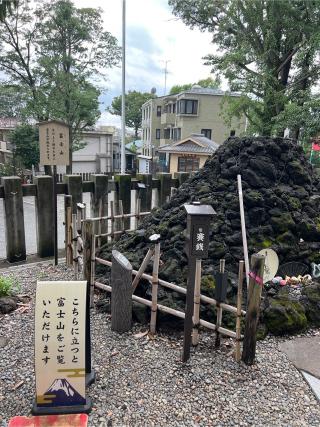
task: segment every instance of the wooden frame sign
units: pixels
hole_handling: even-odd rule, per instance
[[[62,122],[53,120],[39,123],[39,135],[40,157],[40,165],[69,165],[69,126]]]
[[[37,281],[35,320],[35,363],[36,385],[36,400],[32,410],[33,414],[38,415],[85,413],[91,410],[91,401],[85,397],[86,363],[85,357],[86,331],[86,299],[87,281]]]

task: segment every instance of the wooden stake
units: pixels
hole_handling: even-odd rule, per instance
[[[121,216],[120,221],[120,231],[124,232],[125,230],[124,211],[123,213],[123,204],[122,200],[119,200],[119,215]]]
[[[200,304],[201,282],[201,259],[197,259],[196,262],[196,272],[195,281],[194,300],[194,304],[193,325],[194,325],[192,335],[192,345],[194,346],[198,345],[199,341],[199,337],[200,315]]]
[[[240,261],[239,264],[238,282],[237,299],[237,308],[236,329],[236,344],[235,359],[239,364],[241,357],[241,350],[240,346],[241,336],[241,318],[242,296],[243,279],[244,269],[244,261]]]
[[[141,265],[135,278],[132,283],[133,291],[134,292],[142,276],[145,271],[150,260],[154,253],[154,249],[150,247]]]
[[[153,270],[152,281],[152,302],[151,313],[150,328],[150,332],[151,334],[155,334],[156,330],[157,308],[158,285],[158,273],[159,269],[160,253],[160,243],[156,243],[155,245],[154,254]]]
[[[190,357],[191,336],[192,332],[192,325],[193,327],[192,321],[194,305],[194,292],[195,286],[196,264],[196,258],[190,255],[188,265],[188,279],[187,283],[186,304],[185,314],[184,331],[184,335],[182,357],[182,361],[183,363],[187,362]]]
[[[249,274],[249,280],[248,301],[245,325],[242,359],[247,365],[252,365],[255,359],[256,343],[256,334],[259,317],[261,294],[263,286],[263,278],[265,258],[263,255],[255,254],[251,256],[251,270]]]
[[[115,228],[113,227],[115,226],[114,221],[114,202],[112,201],[110,201],[111,224],[111,233],[110,238],[111,236],[111,241],[113,241]]]
[[[249,260],[248,256],[247,239],[246,232],[245,217],[244,212],[243,197],[242,186],[241,175],[237,175],[238,185],[239,201],[240,209],[241,227],[243,244],[244,258],[245,262],[246,276],[247,288],[248,290],[249,282]]]
[[[103,201],[101,198],[99,201],[99,209],[98,209],[100,220],[99,218],[98,225],[98,235],[100,236],[102,233],[102,222],[101,218],[103,215]],[[101,237],[98,237],[98,242],[97,240],[98,248],[102,247],[101,246]]]
[[[76,214],[72,214],[72,248],[73,266],[74,270],[75,280],[78,280],[78,271],[79,271],[78,267],[78,263],[77,244],[78,233],[77,230],[77,216]]]
[[[216,304],[217,310],[217,322],[216,320],[217,330],[215,343],[215,347],[217,348],[220,347],[221,340],[220,339],[220,335],[218,331],[218,328],[221,327],[222,319],[222,308],[220,302],[217,302],[217,306]],[[222,259],[220,261],[220,273],[224,273],[225,271],[225,261],[226,260]]]
[[[136,224],[135,228],[137,229],[139,225],[141,209],[141,199],[139,198],[137,199],[136,210]]]
[[[94,304],[94,292],[95,272],[95,264],[96,244],[96,236],[97,235],[93,234],[92,239],[91,259],[91,263],[90,280],[90,284],[89,282],[90,288],[90,308],[93,308]],[[94,224],[92,224],[93,228],[94,231]]]

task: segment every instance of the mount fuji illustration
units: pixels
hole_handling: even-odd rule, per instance
[[[61,406],[82,405],[86,405],[86,399],[81,396],[72,386],[66,379],[56,379],[44,394],[43,397],[43,401],[47,401],[40,404],[39,406],[46,407]]]

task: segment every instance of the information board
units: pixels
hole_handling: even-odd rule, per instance
[[[85,342],[86,320],[86,281],[38,281],[36,295],[35,322],[35,363],[36,385],[36,405],[38,409],[45,408],[56,408],[70,406],[82,406],[86,405],[85,390]]]
[[[69,165],[69,127],[62,122],[56,121],[50,121],[46,122],[39,123],[39,134],[40,156],[40,165]]]

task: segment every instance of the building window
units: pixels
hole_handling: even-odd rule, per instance
[[[156,139],[160,139],[160,129],[156,129]]]
[[[172,112],[175,113],[176,111],[176,103],[173,104]]]
[[[166,128],[165,130],[164,128],[164,139],[170,139],[170,128]]]
[[[173,131],[173,137],[174,141],[179,141],[181,138],[181,128],[174,128]]]
[[[161,106],[157,106],[157,117],[160,117],[161,115]]]
[[[190,100],[184,99],[186,100],[180,100],[178,103],[178,114],[191,114],[196,115],[198,111],[198,100]]]
[[[189,172],[198,171],[199,169],[199,158],[195,157],[178,157],[178,172]]]
[[[205,136],[206,138],[211,139],[212,131],[211,129],[201,129],[201,134]]]
[[[235,136],[236,133],[235,130],[231,130],[230,132],[230,136]]]

